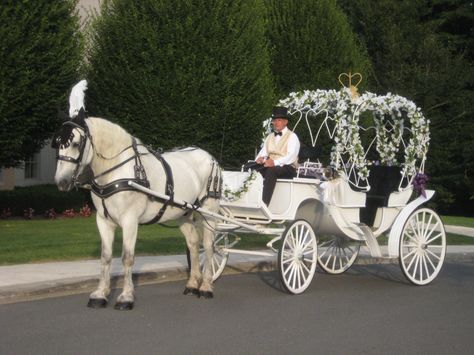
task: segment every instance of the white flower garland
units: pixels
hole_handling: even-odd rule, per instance
[[[327,110],[329,114],[335,120],[336,130],[333,138],[334,144],[331,154],[331,163],[337,170],[341,169],[343,163],[341,157],[347,155],[349,159],[356,168],[360,177],[365,178],[369,175],[368,166],[373,163],[366,160],[366,152],[361,142],[359,120],[361,114],[365,112],[372,112],[375,124],[376,140],[376,149],[382,165],[401,165],[403,174],[413,176],[417,171],[416,164],[418,160],[423,164],[427,152],[429,141],[429,121],[423,115],[418,107],[411,101],[403,97],[389,93],[382,96],[367,92],[357,98],[353,99],[348,88],[339,91],[333,90],[321,90],[297,92],[293,92],[285,99],[281,100],[278,104],[288,107],[290,111],[314,111]],[[405,148],[404,162],[398,162],[396,155],[400,151],[403,133],[407,129],[411,132],[411,136]],[[410,122],[410,128],[405,127],[405,118]],[[393,127],[387,131],[386,125]]]
[[[248,190],[252,182],[252,181],[256,179],[258,173],[254,170],[249,173],[249,174],[247,178],[243,181],[239,188],[235,189],[233,189],[224,182],[223,195],[225,200],[230,202],[235,201],[241,198]]]

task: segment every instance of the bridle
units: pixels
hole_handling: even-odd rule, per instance
[[[79,185],[77,181],[79,175],[79,171],[81,166],[87,141],[89,139],[92,145],[92,140],[86,123],[84,126],[78,124],[72,121],[65,121],[62,126],[72,126],[72,130],[75,128],[81,131],[84,134],[80,134],[80,138],[78,150],[79,150],[79,154],[77,158],[72,157],[70,156],[60,155],[58,149],[58,153],[56,157],[57,160],[65,161],[76,165],[75,169],[72,175],[71,182],[72,185],[75,186]],[[56,142],[52,141],[58,148],[61,146],[67,147],[70,143],[62,142],[61,144],[59,141],[59,136]]]

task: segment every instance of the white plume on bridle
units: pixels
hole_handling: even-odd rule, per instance
[[[69,110],[69,114],[70,118],[74,118],[79,112],[82,107],[85,111],[85,106],[84,102],[85,92],[87,89],[87,80],[82,80],[79,82],[72,88],[69,100],[70,106]]]

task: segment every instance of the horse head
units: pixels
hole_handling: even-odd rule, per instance
[[[52,147],[58,149],[57,162],[57,167],[55,175],[55,181],[60,191],[69,191],[74,186],[78,184],[78,178],[85,170],[89,165],[92,160],[93,152],[91,139],[86,121],[85,111],[82,107],[75,117],[64,122],[59,130],[52,139]]]

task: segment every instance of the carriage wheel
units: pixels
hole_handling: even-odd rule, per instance
[[[228,233],[216,233],[213,246],[214,252],[211,265],[213,278],[212,276],[213,281],[217,280],[222,273],[225,268],[229,255],[221,249],[228,247],[229,245]],[[203,271],[204,264],[206,257],[204,248],[201,242],[199,252],[199,260],[201,271]],[[191,266],[189,249],[187,247],[187,256],[188,270],[190,270]]]
[[[286,229],[283,236],[279,252],[278,259],[280,277],[285,288],[289,292],[293,294],[299,294],[305,291],[312,281],[316,269],[317,259],[317,243],[314,231],[310,224],[304,220],[295,220]]]
[[[439,216],[434,211],[427,208],[423,208],[413,212],[406,222],[404,226],[400,240],[399,260],[403,272],[409,281],[417,285],[425,285],[434,280],[440,271],[445,258],[446,248],[446,235],[443,224]]]
[[[341,274],[349,269],[355,261],[359,253],[360,247],[360,242],[351,239],[343,236],[338,236],[331,235],[327,236],[323,236],[319,238],[318,253],[318,265],[330,274]]]

